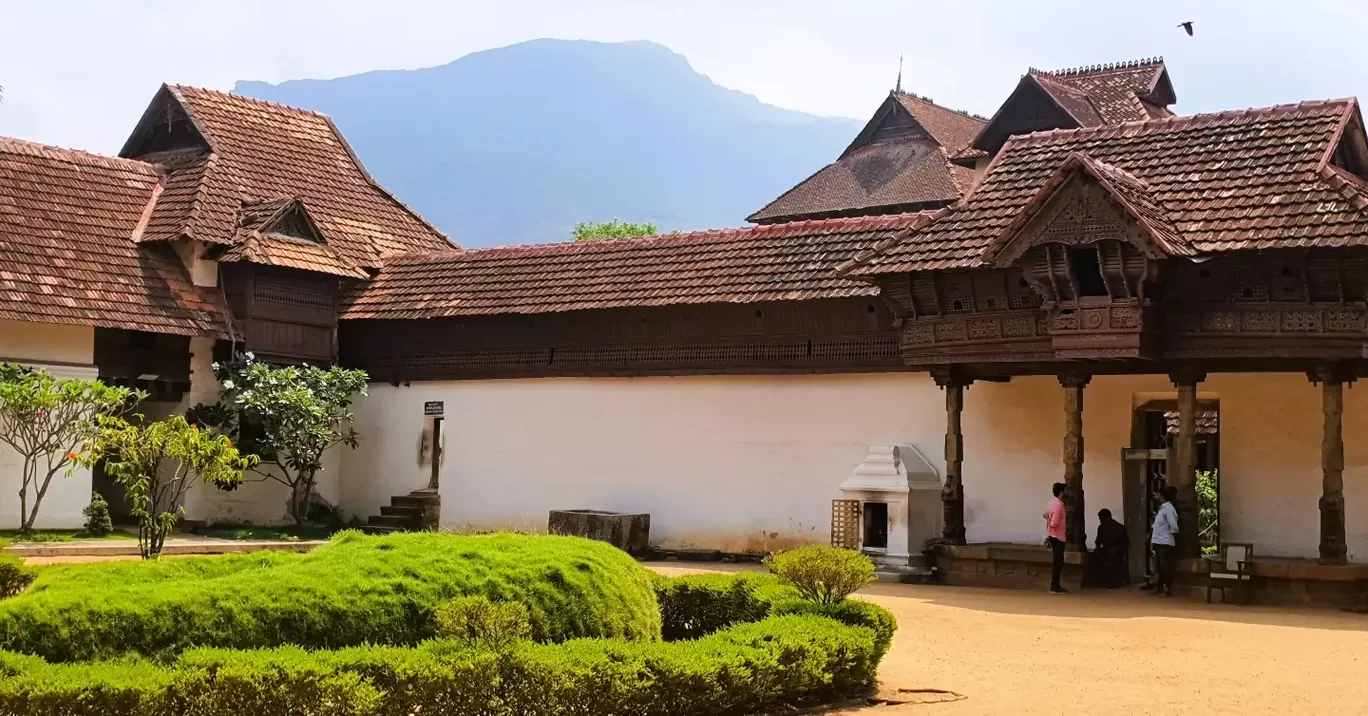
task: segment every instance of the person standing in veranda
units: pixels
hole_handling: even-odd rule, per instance
[[[1062,575],[1067,531],[1066,516],[1067,484],[1060,482],[1053,485],[1052,489],[1053,497],[1044,516],[1046,523],[1046,540],[1052,550],[1052,562],[1050,594],[1063,594],[1068,592],[1062,587]]]
[[[1179,530],[1173,501],[1177,494],[1177,489],[1169,484],[1160,491],[1164,501],[1157,512],[1153,523],[1151,542],[1155,556],[1157,577],[1154,589],[1155,596],[1172,596],[1172,590],[1176,560],[1176,536]]]

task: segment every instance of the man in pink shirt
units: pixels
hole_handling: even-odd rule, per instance
[[[1052,551],[1052,567],[1050,592],[1054,594],[1063,594],[1068,592],[1061,585],[1067,529],[1066,524],[1066,514],[1067,484],[1055,482],[1052,489],[1053,497],[1045,514],[1047,541]]]

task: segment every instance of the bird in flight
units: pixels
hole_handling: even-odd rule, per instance
[[[1193,21],[1181,22],[1177,27],[1181,27],[1185,31],[1188,36],[1193,36]]]

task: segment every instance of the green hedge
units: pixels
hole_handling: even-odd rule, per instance
[[[848,626],[816,615],[772,617],[758,623],[738,625],[694,641],[668,643],[586,638],[553,645],[523,642],[504,650],[474,649],[436,640],[413,648],[374,646],[313,653],[296,647],[251,651],[207,649],[187,651],[167,667],[143,660],[86,664],[49,664],[35,657],[0,654],[0,716],[70,716],[78,713],[111,716],[241,716],[407,716],[411,714],[444,714],[450,716],[547,716],[565,714],[632,714],[636,716],[719,716],[753,714],[781,708],[819,704],[865,695],[875,686],[879,655],[876,635],[868,628]]]
[[[800,597],[797,590],[772,575],[756,573],[704,574],[675,577],[656,576],[655,584],[662,617],[662,634],[667,641],[697,639],[735,624],[760,620],[772,615],[813,614],[828,617],[849,625],[867,627],[876,633],[877,652],[880,658],[888,651],[897,625],[896,618],[883,607],[863,601],[848,599],[835,604],[818,604]]]
[[[481,596],[493,601],[519,601],[528,608],[534,640],[555,642],[584,636],[653,640],[660,637],[660,616],[649,571],[622,552],[604,543],[565,537],[514,535],[457,536],[440,532],[367,537],[348,530],[313,552],[301,555],[259,555],[83,565],[79,568],[45,570],[26,593],[0,602],[0,648],[41,656],[56,662],[102,659],[130,652],[153,656],[199,646],[247,649],[287,645],[329,649],[366,644],[412,645],[435,636],[434,608],[459,596]]]

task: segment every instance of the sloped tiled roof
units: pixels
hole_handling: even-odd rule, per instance
[[[843,273],[864,275],[981,266],[987,251],[1072,155],[1079,154],[1123,172],[1144,185],[1150,206],[1141,210],[1164,214],[1171,231],[1199,254],[1252,249],[1368,245],[1368,197],[1359,178],[1326,165],[1346,126],[1363,127],[1356,101],[1346,99],[1145,121],[1086,129],[1043,132],[1009,139],[974,192],[956,206],[939,211],[934,220],[911,234],[885,243],[842,268]]]
[[[0,137],[0,317],[29,322],[85,325],[191,336],[226,337],[225,316],[216,295],[193,287],[177,255],[166,245],[138,245],[135,238],[144,230],[154,201],[163,190],[161,169],[149,163],[105,157]]]
[[[318,244],[304,240],[276,234],[263,235],[255,231],[246,232],[241,242],[216,256],[216,260],[222,263],[243,262],[331,274],[345,278],[366,279],[370,275],[326,244]]]
[[[1159,105],[1144,100],[1150,97],[1165,70],[1163,60],[1157,58],[1113,64],[1050,71],[1031,68],[1028,72],[1084,127],[1150,119],[1157,112],[1162,117],[1166,111]]]
[[[190,238],[210,244],[231,244],[234,240],[238,209],[241,201],[239,189],[230,169],[215,153],[199,149],[160,152],[141,156],[139,160],[160,165],[167,171],[166,187],[159,198],[140,241],[172,241],[182,238]]]
[[[833,277],[833,269],[851,256],[925,221],[925,214],[898,215],[806,221],[721,230],[604,241],[503,247],[396,258],[386,264],[375,278],[348,299],[343,319],[411,319],[494,314],[529,314],[605,308],[839,298],[877,295],[869,283]]]
[[[377,267],[386,256],[453,248],[444,236],[372,179],[326,115],[221,92],[173,85],[167,90],[183,107],[212,150],[195,163],[186,158],[185,172],[196,170],[221,183],[208,185],[201,180],[199,203],[168,215],[181,217],[194,237],[216,244],[226,241],[236,226],[236,205],[230,215],[217,210],[219,206],[245,201],[299,196],[320,228],[334,241],[334,250],[359,266]],[[177,219],[166,219],[168,225],[177,226]]]
[[[787,221],[833,215],[887,212],[942,205],[955,201],[974,184],[974,171],[950,163],[949,159],[976,137],[985,120],[969,114],[939,106],[928,99],[908,93],[894,92],[838,160],[816,172],[746,219],[753,222]],[[929,135],[873,141],[874,131],[889,114],[904,111]]]
[[[985,119],[968,113],[943,107],[926,98],[912,93],[896,92],[893,96],[913,117],[949,154],[953,155],[972,142],[985,123]]]

